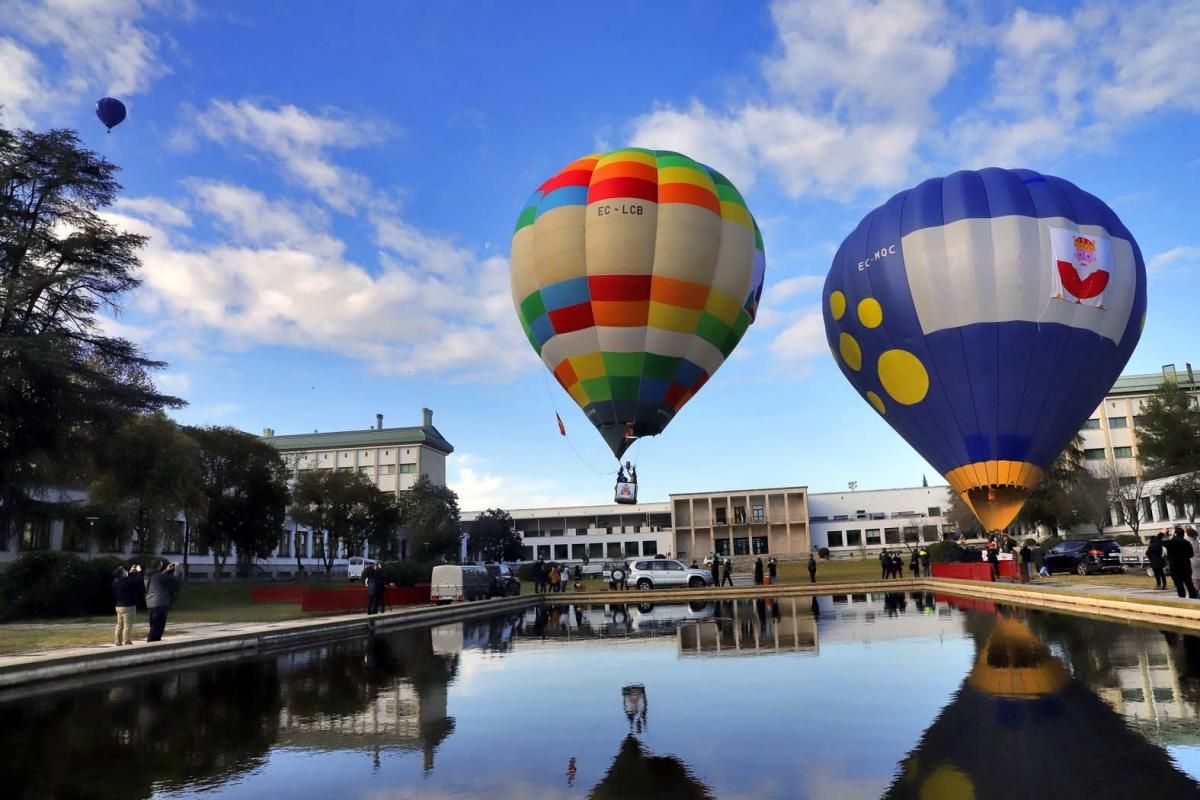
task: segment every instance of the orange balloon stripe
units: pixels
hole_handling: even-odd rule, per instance
[[[565,389],[579,380],[569,360],[570,359],[563,359],[554,370],[554,375]]]
[[[640,327],[648,325],[649,304],[645,301],[592,301],[592,313],[596,325],[604,327]]]
[[[709,297],[709,287],[664,276],[654,275],[651,287],[651,300],[669,305],[696,310],[703,310]]]
[[[658,200],[659,204],[676,203],[685,203],[708,209],[719,217],[721,216],[721,208],[719,199],[710,191],[694,184],[684,183],[667,183],[659,185]]]
[[[631,161],[622,161],[608,164],[592,172],[592,182],[596,183],[613,178],[633,178],[658,184],[658,169],[653,166]]]

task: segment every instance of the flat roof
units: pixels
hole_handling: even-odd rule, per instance
[[[1167,379],[1161,371],[1157,373],[1121,375],[1115,382],[1108,395],[1151,393],[1155,392]],[[1186,367],[1182,369],[1177,369],[1176,376],[1176,382],[1181,388],[1194,390],[1200,388],[1200,375],[1194,373],[1193,380],[1188,380]]]
[[[774,492],[792,492],[799,491],[808,494],[807,486],[789,486],[785,487],[751,488],[691,492],[681,493],[672,493],[668,496],[673,499],[680,497],[719,495],[745,495],[762,494]]]
[[[424,445],[447,455],[454,453],[454,448],[434,426],[403,427],[319,433],[266,436],[261,439],[282,451],[291,451],[385,446],[390,445]]]

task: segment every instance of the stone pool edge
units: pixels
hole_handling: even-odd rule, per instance
[[[234,630],[182,639],[169,639],[153,644],[140,643],[134,647],[105,649],[72,648],[66,653],[51,651],[0,658],[0,694],[16,687],[79,678],[94,678],[100,673],[156,666],[169,662],[191,662],[229,656],[240,657],[279,648],[365,635],[419,625],[445,623],[518,610],[540,604],[541,596],[529,595],[445,606],[422,606],[374,615],[263,623],[241,623],[229,626]]]

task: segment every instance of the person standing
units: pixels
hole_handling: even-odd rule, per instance
[[[549,569],[549,593],[555,593],[559,590],[558,586],[560,579],[559,571],[557,565],[552,564]]]
[[[1172,579],[1179,597],[1198,598],[1197,590],[1193,582],[1191,562],[1195,552],[1184,536],[1184,530],[1177,525],[1174,530],[1174,535],[1164,546]]]
[[[810,553],[810,557],[808,561],[807,569],[810,576],[810,582],[815,584],[815,579],[817,568],[817,563],[814,555]]]
[[[897,579],[902,579],[903,575],[903,561],[902,556],[898,553],[892,555],[892,575]]]
[[[368,594],[368,614],[384,613],[385,608],[385,592],[386,580],[381,566],[373,565],[366,579]]]
[[[146,603],[149,617],[149,627],[148,642],[160,641],[165,630],[169,609],[178,592],[178,582],[176,578],[176,563],[169,563],[164,570],[148,574],[145,578]]]
[[[711,567],[711,572],[714,586],[718,586],[721,585],[720,571],[721,569],[721,559],[714,554],[712,558]]]
[[[764,566],[761,557],[756,558],[754,569],[754,585],[763,585],[764,581]]]
[[[926,548],[922,548],[919,553],[922,567],[922,572],[924,577],[931,577],[931,556],[929,552]]]
[[[1192,578],[1194,584],[1200,576],[1200,541],[1198,541],[1198,533],[1195,528],[1188,526],[1185,530],[1185,534],[1188,542],[1193,550],[1193,556],[1191,560]]]
[[[890,577],[891,569],[891,556],[885,548],[880,554],[879,558],[881,569],[881,580],[885,580]]]
[[[994,539],[989,545],[987,553],[987,558],[991,568],[992,580],[995,581],[999,579],[999,570],[998,563],[999,547]]]
[[[132,645],[132,631],[138,602],[142,594],[142,582],[139,565],[133,564],[128,572],[123,568],[118,568],[114,576],[113,588],[115,609],[117,619],[114,635],[114,646]]]
[[[910,571],[913,579],[914,579],[920,576],[920,558],[918,550],[914,549],[911,554],[910,559]]]
[[[721,582],[721,586],[727,584],[731,587],[733,587],[732,574],[732,563],[731,559],[727,558],[723,560],[722,571],[723,577]]]
[[[777,577],[777,561],[774,557],[770,557],[767,563],[767,569],[770,585],[777,585],[778,582]]]
[[[1155,578],[1156,589],[1165,590],[1167,586],[1164,568],[1165,552],[1163,544],[1164,533],[1158,533],[1152,540],[1146,551],[1146,558]]]
[[[1033,553],[1027,541],[1022,546],[1019,551],[1021,572],[1021,579],[1023,583],[1028,582],[1032,579],[1032,573]]]

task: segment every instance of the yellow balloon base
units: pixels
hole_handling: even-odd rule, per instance
[[[1033,490],[1042,480],[1043,470],[1030,462],[1000,461],[988,461],[967,464],[950,471],[945,477],[971,509],[987,531],[997,531],[1005,529],[1013,522]]]

